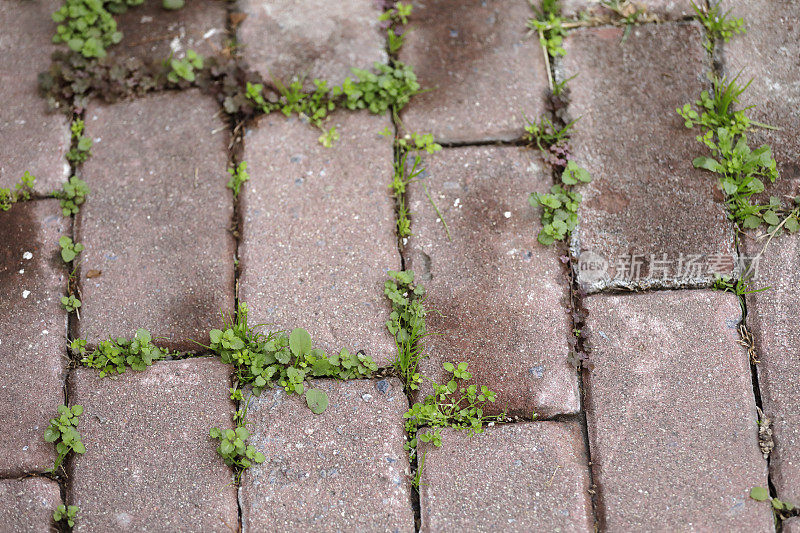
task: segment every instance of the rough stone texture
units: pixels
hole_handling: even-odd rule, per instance
[[[662,19],[673,20],[695,15],[695,12],[692,7],[691,0],[639,0],[631,3],[637,7],[645,10],[645,15],[655,15]],[[587,12],[591,15],[610,16],[617,18],[614,13],[602,5],[602,0],[562,0],[562,12],[565,16],[574,17],[581,12]]]
[[[731,11],[730,17],[744,17],[747,30],[745,34],[736,36],[721,46],[725,73],[732,78],[741,71],[740,80],[742,85],[752,79],[750,86],[740,98],[742,106],[755,106],[748,113],[753,119],[781,128],[777,131],[761,130],[748,134],[751,146],[770,145],[777,160],[781,178],[774,186],[768,186],[768,193],[780,196],[800,194],[800,136],[796,133],[800,127],[800,79],[797,75],[800,53],[800,4],[789,0],[740,0],[734,1],[726,0],[722,2],[722,9]]]
[[[280,530],[285,531],[414,531],[414,518],[411,506],[408,457],[402,446],[405,441],[402,415],[409,407],[400,382],[395,377],[382,380],[358,380],[352,381],[316,380],[312,385],[327,392],[331,401],[328,409],[319,416],[310,412],[302,396],[286,394],[282,389],[268,390],[250,404],[248,414],[252,433],[251,442],[266,455],[266,461],[249,469],[243,476],[240,492],[243,533]]]
[[[129,8],[127,12],[118,16],[118,28],[124,35],[122,42],[118,45],[110,48],[110,53],[118,57],[134,57],[150,61],[161,61],[168,58],[172,52],[173,57],[183,57],[187,49],[192,49],[206,57],[219,54],[225,44],[227,11],[224,2],[217,0],[189,0],[184,8],[173,11],[162,9],[162,0],[147,0],[143,5]]]
[[[409,193],[409,208],[413,216],[413,233],[405,252],[407,268],[411,268],[427,289],[426,307],[439,311],[428,314],[427,322],[432,335],[425,340],[430,357],[421,363],[422,373],[441,383],[444,379],[442,363],[446,361],[467,361],[476,383],[486,385],[499,394],[493,412],[507,408],[512,414],[530,417],[534,411],[541,416],[577,412],[579,405],[576,372],[568,363],[570,324],[563,302],[567,297],[564,268],[558,257],[565,251],[539,244],[535,237],[541,227],[539,212],[528,204],[527,195],[533,191],[547,191],[552,184],[549,170],[533,151],[513,147],[473,147],[447,149],[424,158],[427,174],[424,181],[412,184]],[[425,184],[449,228],[452,237],[450,241],[425,191]]]
[[[0,212],[0,298],[2,311],[0,315],[0,374],[5,377],[0,388],[0,424],[4,429],[0,436],[0,476],[15,476],[34,471],[42,471],[52,466],[55,456],[53,446],[43,441],[43,432],[64,398],[62,377],[66,364],[64,337],[66,333],[66,313],[61,309],[60,298],[66,287],[67,274],[58,252],[58,237],[66,232],[69,222],[60,216],[60,209],[57,200],[41,200],[16,204],[8,212]]]
[[[0,187],[9,187],[17,183],[26,170],[36,177],[35,191],[46,195],[58,187],[68,177],[69,169],[64,153],[69,149],[70,135],[68,121],[62,113],[48,112],[46,101],[38,95],[37,75],[49,67],[51,54],[56,48],[50,41],[56,29],[49,15],[62,4],[57,0],[49,0],[34,2],[15,0],[4,0],[0,5],[0,27],[13,30],[0,32],[0,49],[4,50],[0,58],[0,98],[3,102],[0,112],[0,179]]]
[[[148,531],[231,531],[237,528],[238,510],[232,472],[216,453],[216,442],[208,436],[210,427],[232,428],[233,403],[229,400],[230,368],[213,358],[197,358],[179,361],[158,362],[144,372],[128,372],[115,379],[101,378],[95,370],[82,368],[73,371],[70,377],[71,404],[83,405],[85,410],[78,427],[87,451],[73,459],[70,466],[70,503],[80,506],[82,519],[76,524],[75,532],[127,530]]]
[[[465,432],[444,429],[441,449],[424,443],[418,453],[426,455],[420,488],[422,531],[593,531],[593,519],[589,494],[590,480],[580,425],[576,422],[535,422],[504,425],[488,428],[484,433],[471,437]]]
[[[93,343],[111,336],[131,336],[140,327],[148,328],[165,346],[185,350],[198,349],[190,339],[207,343],[208,331],[220,324],[220,312],[230,313],[234,306],[234,240],[230,232],[233,207],[227,184],[227,129],[218,117],[215,103],[192,90],[180,94],[166,93],[109,106],[92,105],[86,113],[87,133],[95,139],[92,156],[84,166],[84,178],[92,190],[78,217],[78,240],[87,246],[81,257],[82,318],[78,323],[78,334]],[[100,269],[102,275],[87,280],[87,272]]]
[[[732,269],[734,253],[732,228],[726,217],[722,195],[713,176],[692,168],[692,160],[706,150],[695,138],[698,132],[686,128],[674,109],[699,97],[708,67],[701,26],[694,23],[636,26],[621,47],[622,28],[581,29],[570,34],[565,44],[567,52],[559,78],[564,79],[580,73],[571,83],[570,116],[581,119],[571,138],[575,160],[592,174],[593,182],[581,188],[584,198],[579,214],[579,229],[573,236],[574,253],[595,252],[608,262],[608,275],[601,279],[581,279],[590,290],[611,287],[703,286],[713,282],[715,272],[727,273]],[[640,264],[640,276],[631,265]]]
[[[587,298],[588,322],[591,334],[591,359],[595,366],[587,378],[587,415],[595,480],[605,521],[600,527],[609,531],[678,530],[726,530],[773,531],[770,508],[748,497],[752,486],[767,486],[766,463],[760,455],[757,437],[757,419],[748,356],[739,342],[737,327],[742,315],[737,298],[733,294],[707,291],[671,291],[631,295],[600,295]]]
[[[57,506],[62,503],[58,483],[49,479],[36,477],[19,480],[0,480],[0,524],[3,531],[19,533],[46,533],[54,531],[52,515]]]
[[[352,77],[351,68],[371,69],[375,62],[386,63],[385,34],[380,28],[378,18],[381,12],[374,0],[349,0],[332,2],[324,0],[241,0],[238,8],[247,15],[238,30],[238,37],[243,46],[243,55],[246,62],[268,80],[277,78],[286,84],[295,78],[304,80],[309,88],[314,78],[324,79],[339,86],[347,76]]]
[[[765,414],[773,419],[773,435],[775,446],[770,459],[771,478],[779,497],[800,506],[800,391],[796,385],[800,380],[800,333],[797,329],[798,310],[800,306],[800,235],[777,237],[767,248],[760,260],[752,281],[754,287],[772,287],[767,291],[747,295],[748,325],[754,334],[756,351],[760,361],[758,365],[759,385]],[[763,241],[755,242],[746,238],[746,253],[750,256],[755,256],[763,249]]]
[[[396,243],[394,204],[388,190],[391,179],[393,159],[391,141],[378,133],[389,124],[385,117],[350,112],[333,115],[330,124],[336,125],[341,137],[332,148],[325,148],[318,141],[319,129],[276,115],[265,117],[257,129],[248,132],[245,141],[245,157],[251,177],[242,192],[243,236],[239,250],[241,258],[240,301],[249,303],[253,323],[268,323],[274,328],[303,327],[309,331],[317,346],[326,350],[361,349],[382,365],[388,364],[396,352],[394,341],[384,326],[392,307],[382,293],[388,270],[399,270],[401,265]]]
[[[783,521],[782,526],[782,533],[800,533],[800,518],[796,517]]]
[[[537,38],[527,35],[525,21],[534,14],[525,0],[491,0],[485,1],[429,0],[415,5],[409,24],[411,29],[399,54],[400,60],[413,66],[423,88],[432,90],[414,97],[402,114],[404,126],[411,131],[431,133],[440,141],[512,140],[524,135],[524,116],[537,119],[543,112],[548,90],[548,79],[543,56]]]

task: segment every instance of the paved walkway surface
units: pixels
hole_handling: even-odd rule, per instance
[[[400,60],[413,66],[423,88],[398,117],[338,109],[329,119],[341,136],[330,149],[318,143],[319,129],[276,112],[243,126],[229,123],[214,99],[198,89],[159,91],[109,104],[94,99],[80,111],[93,144],[91,157],[75,171],[92,189],[78,215],[65,218],[51,193],[69,177],[70,122],[37,94],[37,75],[51,64],[54,0],[0,0],[0,187],[11,187],[26,170],[37,177],[34,196],[0,215],[0,531],[52,531],[52,511],[62,502],[81,507],[74,531],[689,531],[800,531],[800,517],[775,520],[768,503],[749,498],[751,487],[770,487],[771,495],[800,506],[800,235],[777,236],[760,259],[755,285],[772,289],[745,296],[711,290],[715,273],[729,273],[740,257],[758,255],[764,242],[736,235],[713,177],[691,167],[702,149],[674,109],[699,97],[711,68],[754,81],[742,98],[754,118],[781,129],[753,134],[757,142],[771,143],[782,175],[781,196],[800,192],[800,3],[774,0],[724,1],[723,7],[746,19],[747,33],[714,45],[713,55],[704,47],[705,33],[688,0],[641,1],[659,23],[574,27],[564,39],[565,55],[549,65],[525,22],[534,14],[526,0],[429,0],[415,3]],[[315,382],[331,399],[327,412],[314,416],[302,398],[267,388],[249,407],[247,428],[266,461],[247,470],[238,484],[207,434],[210,427],[233,427],[236,405],[229,396],[233,370],[199,346],[240,300],[249,303],[252,322],[308,329],[319,348],[363,350],[383,368],[390,367],[397,348],[385,325],[392,308],[382,289],[389,270],[413,269],[426,288],[430,331],[422,373],[437,380],[444,361],[468,361],[476,382],[490,386],[513,421],[489,426],[478,436],[445,429],[441,448],[424,443],[410,461],[402,415],[422,393],[411,394],[390,371],[369,380]],[[154,0],[118,19],[125,37],[115,54],[160,60],[176,47],[215,56],[236,36],[240,61],[265,77],[288,79],[298,73],[339,83],[355,68],[388,61],[381,2],[370,0],[199,0],[166,14]],[[592,174],[579,213],[579,225],[568,243],[545,247],[537,242],[540,214],[526,196],[553,185],[554,168],[524,143],[524,119],[552,110],[548,78],[550,67],[557,81],[571,80],[560,114],[579,119],[570,140],[573,159]],[[161,346],[186,354],[115,378],[101,378],[69,351],[70,340],[129,336],[146,327]],[[413,235],[398,240],[390,182],[396,155],[391,139],[378,134],[385,128],[433,134],[443,150],[422,156],[426,171],[407,191]],[[61,404],[84,406],[79,428],[87,453],[69,457],[61,474],[46,474],[57,455],[42,433]],[[233,156],[248,163],[250,178],[236,199],[226,185]],[[72,274],[58,256],[62,234],[87,246]],[[80,319],[62,309],[61,298],[72,275],[81,296]],[[578,328],[590,362],[578,371],[569,357]],[[590,253],[603,260],[610,276],[581,278]],[[563,13],[602,9],[594,1],[568,0]],[[759,408],[771,422],[771,443],[759,440]],[[424,453],[419,489],[411,481]],[[753,343],[742,342],[742,324],[752,334]]]

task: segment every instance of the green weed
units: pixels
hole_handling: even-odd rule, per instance
[[[696,14],[698,20],[703,24],[711,38],[705,41],[705,46],[710,51],[713,46],[712,40],[717,40],[721,39],[728,43],[732,35],[744,33],[745,31],[743,18],[728,18],[732,8],[722,13],[718,3],[713,3],[709,9],[699,6],[692,1],[692,6]]]
[[[750,492],[750,498],[760,502],[769,501],[772,507],[776,521],[787,519],[793,516],[800,516],[800,509],[790,502],[783,501],[776,497],[770,497],[769,490],[764,487],[753,487]]]
[[[167,76],[168,81],[174,84],[178,84],[182,80],[189,82],[194,82],[196,78],[196,71],[202,69],[204,64],[204,57],[191,49],[187,49],[184,59],[169,58],[170,71]]]
[[[73,312],[77,312],[81,306],[81,302],[78,298],[73,295],[67,296],[61,296],[61,302],[62,306],[68,313]]]
[[[136,371],[143,371],[154,362],[171,355],[168,351],[153,344],[151,334],[147,329],[139,328],[133,339],[119,338],[100,342],[95,350],[88,354],[86,347],[87,343],[84,339],[74,339],[70,346],[73,353],[82,356],[81,363],[90,368],[94,368],[100,371],[100,377],[124,373],[128,367]]]
[[[25,171],[19,182],[15,185],[13,189],[7,188],[0,188],[0,211],[8,211],[14,203],[21,201],[26,201],[30,199],[33,189],[35,181],[35,177],[31,175],[29,171]]]
[[[265,457],[261,452],[257,452],[254,446],[246,443],[250,436],[250,433],[242,424],[234,429],[222,430],[218,428],[211,428],[209,432],[211,438],[220,441],[216,451],[223,459],[226,464],[236,470],[237,474],[237,483],[239,482],[242,472],[254,463],[259,464],[265,462]]]
[[[560,14],[560,2],[557,0],[542,0],[540,8],[537,8],[532,4],[536,17],[528,20],[528,28],[537,32],[539,36],[539,40],[541,45],[551,57],[563,56],[567,53],[562,46],[566,31],[563,26],[564,20]]]
[[[589,183],[591,178],[588,172],[570,160],[561,175],[562,184],[553,185],[549,194],[532,193],[529,198],[529,203],[533,206],[540,206],[542,210],[542,222],[543,226],[538,235],[538,239],[541,244],[550,245],[557,241],[564,241],[577,226],[577,212],[583,197],[579,192],[573,192],[569,187],[583,183]]]
[[[59,199],[63,215],[68,216],[74,215],[78,213],[81,205],[85,202],[87,195],[91,192],[85,181],[82,180],[75,176],[71,176],[68,181],[63,184],[61,191],[53,191],[52,196]]]
[[[91,149],[93,142],[90,137],[83,135],[85,124],[82,119],[75,119],[71,125],[71,136],[75,146],[67,152],[66,157],[71,163],[82,163],[86,161],[91,154]]]
[[[63,504],[59,504],[53,514],[53,521],[58,522],[65,521],[69,528],[73,528],[79,516],[79,507],[75,505],[69,505],[68,507]]]
[[[61,404],[58,408],[58,417],[50,420],[50,424],[46,429],[44,433],[44,438],[46,442],[56,443],[56,450],[58,454],[54,465],[48,472],[54,472],[59,468],[69,452],[72,451],[79,454],[85,453],[86,449],[82,442],[80,433],[77,430],[79,419],[83,412],[83,407],[77,404],[71,408]]]
[[[249,180],[249,175],[246,170],[247,168],[247,162],[243,161],[236,166],[228,169],[228,172],[231,176],[226,186],[233,191],[234,198],[238,197],[242,185]]]
[[[80,243],[75,243],[69,236],[62,236],[59,240],[59,245],[61,249],[61,257],[64,262],[68,263],[74,260],[80,252],[84,250],[84,245]]]
[[[414,271],[389,271],[390,278],[385,282],[384,293],[392,304],[392,311],[389,319],[386,323],[387,328],[395,339],[397,354],[392,364],[410,390],[417,390],[422,379],[418,369],[419,362],[425,357],[423,341],[428,334],[425,319],[427,311],[424,305],[424,297],[425,291],[423,286],[414,282]]]
[[[526,123],[525,128],[526,133],[523,138],[527,141],[535,144],[540,151],[544,152],[551,146],[568,141],[571,129],[578,119],[572,121],[561,128],[557,127],[545,114],[536,122],[523,115],[523,117]]]
[[[741,298],[746,295],[765,291],[770,289],[770,287],[765,287],[757,289],[751,288],[749,280],[740,278],[735,280],[735,282],[731,276],[718,276],[715,277],[713,290],[726,292],[730,292]]]

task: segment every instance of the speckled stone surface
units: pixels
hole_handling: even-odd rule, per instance
[[[302,396],[286,394],[282,389],[266,390],[249,405],[248,416],[252,433],[251,442],[266,455],[266,461],[248,470],[243,477],[240,492],[243,532],[270,531],[363,531],[414,532],[414,516],[411,504],[408,456],[403,447],[405,440],[402,415],[409,407],[399,379],[389,378],[382,380],[355,380],[351,381],[315,380],[312,387],[326,391],[331,403],[324,413],[316,415],[309,410]]]
[[[234,239],[231,234],[233,205],[231,191],[227,189],[227,126],[220,120],[215,102],[194,90],[178,94],[169,92],[109,106],[91,105],[86,113],[86,133],[95,140],[91,157],[85,164],[83,175],[92,191],[77,218],[77,239],[87,247],[81,255],[80,276],[83,306],[77,334],[93,343],[111,336],[131,336],[141,327],[149,329],[158,342],[174,349],[198,350],[192,340],[207,343],[207,332],[221,323],[220,312],[232,313],[234,305]],[[100,276],[87,279],[88,270],[101,270]]]
[[[39,200],[13,205],[9,211],[0,213],[0,309],[0,373],[5,377],[0,388],[0,423],[5,428],[0,435],[0,476],[15,476],[51,468],[55,457],[54,448],[43,440],[43,433],[64,398],[62,378],[66,368],[65,338],[67,322],[66,312],[61,308],[60,299],[66,288],[67,273],[59,254],[58,236],[66,233],[69,221],[62,218],[58,200]]]
[[[543,112],[549,88],[544,59],[537,38],[530,36],[524,22],[534,14],[525,0],[490,0],[484,1],[428,0],[423,3],[415,3],[409,24],[410,29],[399,55],[400,61],[413,66],[423,88],[432,90],[414,97],[402,113],[403,125],[410,131],[433,134],[437,140],[450,142],[489,140],[509,140],[519,138],[524,134],[524,115],[537,119]]]
[[[610,531],[677,530],[726,530],[773,531],[771,508],[748,497],[752,486],[767,486],[766,461],[761,457],[757,437],[757,419],[748,356],[739,342],[738,325],[742,315],[737,298],[732,294],[707,291],[671,291],[641,294],[590,296],[586,302],[589,314],[586,322],[592,336],[590,357],[595,366],[587,378],[587,417],[595,481],[604,522],[599,526]]]
[[[347,76],[354,78],[350,68],[372,69],[374,62],[386,63],[385,30],[381,30],[378,18],[381,13],[377,2],[370,0],[341,0],[334,2],[323,0],[240,0],[237,9],[247,15],[237,31],[238,39],[242,43],[244,60],[267,80],[277,78],[288,84],[293,78],[304,80],[309,88],[314,78],[328,80],[330,84],[340,85]]]
[[[80,532],[109,531],[216,531],[229,533],[238,526],[238,510],[232,472],[215,451],[218,443],[209,437],[210,427],[232,428],[233,402],[229,401],[230,368],[212,357],[178,361],[158,362],[143,372],[128,372],[115,379],[100,378],[94,369],[80,368],[72,372],[70,378],[71,405],[81,404],[85,409],[78,427],[87,451],[72,460],[69,470],[69,500],[80,507],[81,517],[73,531]]]
[[[218,0],[189,0],[181,10],[166,10],[162,8],[162,2],[157,0],[147,0],[143,5],[130,7],[127,12],[117,17],[119,30],[123,32],[124,37],[119,45],[110,48],[109,53],[116,57],[136,57],[146,61],[161,61],[171,57],[184,57],[186,50],[191,49],[206,57],[219,54],[225,45],[227,13],[225,3]]]
[[[691,4],[691,0],[638,0],[631,3],[634,8],[644,9],[645,15],[656,15],[662,20],[675,20],[696,14]],[[610,16],[618,18],[613,12],[605,8],[602,4],[602,0],[563,0],[561,3],[562,7],[561,11],[563,15],[570,17],[574,17],[582,12],[586,12],[591,15]]]
[[[745,21],[746,33],[733,37],[730,42],[721,44],[724,71],[731,78],[741,72],[739,81],[741,85],[751,80],[750,87],[740,96],[741,106],[754,106],[748,113],[753,119],[780,128],[779,130],[757,130],[747,135],[752,148],[765,143],[771,146],[781,174],[780,180],[773,185],[768,185],[767,193],[780,196],[800,194],[800,136],[796,133],[800,127],[800,79],[797,75],[800,55],[800,4],[791,0],[725,0],[721,2],[722,10],[731,10],[730,17],[742,17]]]
[[[775,446],[770,458],[771,478],[779,497],[800,506],[800,389],[800,333],[797,328],[798,311],[800,307],[800,235],[789,236],[785,235],[772,241],[761,258],[751,283],[756,288],[771,287],[766,291],[747,295],[748,324],[755,338],[756,353],[760,360],[758,367],[759,386],[765,414],[773,419],[773,437]],[[744,248],[749,256],[755,256],[763,249],[764,241],[755,242],[748,238]]]
[[[18,0],[5,0],[0,3],[0,27],[7,29],[0,34],[0,94],[3,104],[0,109],[0,187],[12,187],[27,170],[36,177],[35,191],[46,194],[59,187],[68,176],[69,168],[65,155],[69,148],[70,136],[68,120],[64,114],[48,111],[46,100],[38,95],[37,75],[49,67],[51,54],[57,47],[50,42],[56,28],[49,15],[62,4],[57,0],[46,0],[34,2]]]
[[[732,228],[726,217],[723,198],[715,177],[692,167],[692,160],[708,151],[695,139],[697,131],[687,129],[675,109],[699,98],[709,66],[703,43],[702,27],[695,23],[634,26],[624,46],[620,45],[623,28],[597,28],[576,30],[564,41],[567,54],[561,64],[559,80],[579,74],[571,83],[569,114],[579,121],[570,139],[575,161],[589,171],[594,181],[580,188],[584,198],[579,213],[579,227],[571,242],[577,254],[592,252],[607,260],[609,276],[599,279],[582,279],[589,290],[611,287],[639,288],[711,285],[715,272],[731,272],[735,252]]]
[[[446,149],[424,158],[425,180],[410,185],[409,208],[413,216],[413,233],[404,252],[407,267],[415,271],[417,278],[427,289],[426,308],[433,310],[426,319],[432,334],[425,340],[430,356],[421,363],[422,373],[439,383],[445,379],[441,364],[446,361],[467,361],[476,383],[486,385],[498,393],[497,402],[490,410],[494,412],[507,408],[511,414],[531,417],[534,411],[541,416],[578,412],[579,406],[576,371],[568,364],[570,325],[564,304],[567,293],[564,267],[558,257],[565,252],[557,247],[545,247],[537,242],[536,236],[540,228],[540,213],[528,204],[529,192],[549,190],[552,180],[549,169],[533,151],[514,147],[473,147]],[[452,240],[448,237],[426,193],[426,186],[447,224]]]
[[[394,203],[388,188],[391,179],[393,158],[391,140],[378,134],[390,123],[386,118],[363,113],[343,112],[334,115],[329,124],[336,125],[341,137],[332,148],[325,148],[317,140],[320,130],[275,113],[261,120],[257,129],[248,131],[245,140],[245,152],[250,178],[242,192],[243,233],[239,249],[241,274],[239,286],[240,301],[249,303],[252,323],[269,323],[273,329],[302,327],[308,330],[317,346],[326,350],[363,350],[381,365],[387,365],[396,353],[395,341],[384,327],[392,308],[382,292],[388,270],[399,270],[401,266],[395,233]]]
[[[442,432],[442,448],[423,443],[419,453],[426,455],[420,489],[422,532],[467,531],[593,531],[593,521],[589,490],[590,478],[580,425],[573,421],[520,423],[490,427],[484,433],[470,437],[467,433],[447,429]]]
[[[800,518],[794,517],[787,520],[783,521],[782,526],[782,533],[800,533]]]
[[[37,477],[18,480],[0,480],[0,530],[17,533],[47,533],[55,530],[53,524],[53,512],[58,505],[62,503],[58,483],[49,479]]]

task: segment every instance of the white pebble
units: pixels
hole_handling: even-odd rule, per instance
[[[31,252],[27,251],[23,253],[23,259],[28,260],[32,259],[33,258],[33,254]]]
[[[372,400],[372,395],[368,393],[363,393],[362,396],[363,401],[368,402]]]
[[[505,213],[504,211],[504,217],[508,219],[509,218],[511,217],[511,213],[510,211],[506,211]]]
[[[26,290],[23,290],[22,295],[23,299],[27,299],[30,294],[30,291]]]

